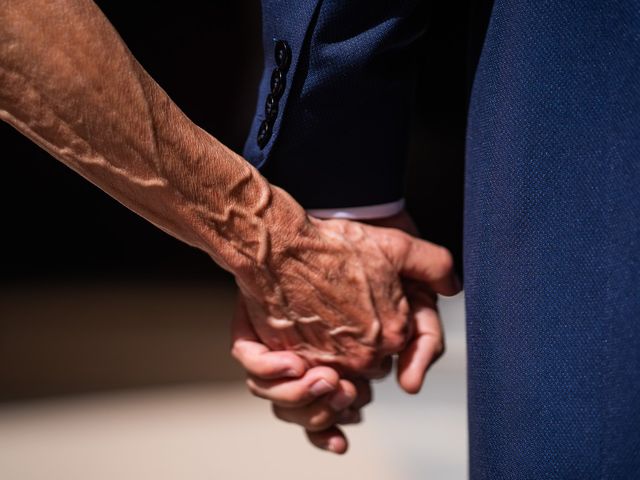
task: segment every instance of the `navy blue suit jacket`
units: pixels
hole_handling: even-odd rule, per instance
[[[409,123],[415,87],[415,43],[426,28],[425,3],[416,0],[363,2],[335,0],[268,0],[263,2],[264,73],[260,86],[256,115],[244,151],[245,157],[264,172],[271,181],[287,190],[306,208],[350,207],[386,203],[402,198],[409,133]],[[275,71],[282,71],[284,87],[277,101],[277,112],[271,117],[265,112],[268,96],[273,93],[272,80]],[[287,69],[280,69],[275,62],[278,41],[286,42],[292,54]],[[269,132],[267,141],[261,145],[259,141],[261,130],[266,124]]]
[[[469,411],[471,479],[640,479],[640,3],[635,0],[567,1],[495,0],[473,84],[468,117],[466,168],[464,253],[469,359]],[[416,41],[431,24],[451,19],[426,18],[424,7],[429,2],[373,0],[263,0],[265,67],[254,123],[244,155],[308,208],[343,207],[389,202],[402,196],[403,172],[415,79]],[[470,52],[479,52],[484,35],[475,33],[471,18]],[[291,58],[275,48],[286,41]]]

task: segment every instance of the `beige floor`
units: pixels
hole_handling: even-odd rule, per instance
[[[250,396],[239,382],[224,381],[65,397],[0,404],[0,476],[1,480],[186,479],[342,479],[395,480],[432,479],[456,480],[466,478],[466,434],[463,299],[459,297],[443,302],[442,309],[448,340],[448,353],[431,371],[425,388],[420,395],[411,397],[404,394],[389,380],[375,386],[376,400],[366,411],[365,424],[347,429],[352,447],[345,457],[338,457],[312,449],[299,429],[274,421],[265,402]]]

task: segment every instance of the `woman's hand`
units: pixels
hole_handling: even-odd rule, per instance
[[[339,426],[360,422],[362,418],[361,409],[372,400],[372,393],[369,381],[361,377],[357,380],[340,378],[337,371],[324,365],[308,369],[308,361],[290,351],[272,351],[259,341],[249,320],[243,298],[239,295],[233,327],[233,355],[248,372],[247,384],[252,393],[273,403],[274,414],[282,420],[301,425],[306,431],[310,441],[317,447],[337,453],[345,453],[348,444],[346,437]],[[443,333],[437,308],[437,296],[417,282],[404,278],[402,287],[410,306],[408,319],[411,335],[406,346],[398,355],[397,370],[398,383],[407,393],[416,393],[421,389],[427,369],[440,357],[444,350]],[[410,216],[404,211],[396,216],[371,222],[376,225],[399,229],[411,235],[417,236],[418,232]],[[377,376],[384,376],[390,370],[391,358],[386,356],[377,372]]]
[[[359,423],[362,417],[361,409],[371,401],[371,389],[369,381],[363,379],[351,381],[339,378],[338,373],[332,368],[321,366],[307,369],[305,361],[295,353],[288,351],[271,351],[258,340],[248,319],[242,295],[238,295],[236,311],[232,327],[232,354],[247,372],[247,385],[254,395],[271,401],[275,417],[284,421],[297,424],[303,427],[311,443],[319,448],[340,454],[346,452],[348,445],[347,438],[338,426]]]

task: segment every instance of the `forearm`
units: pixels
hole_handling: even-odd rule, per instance
[[[274,253],[285,248],[274,234],[273,228],[303,228],[306,218],[302,210],[283,193],[273,188],[245,161],[191,122],[135,60],[113,28],[93,2],[82,0],[39,1],[35,0],[0,0],[0,116],[77,172],[162,229],[188,243],[206,251],[222,266],[236,273],[267,264]]]

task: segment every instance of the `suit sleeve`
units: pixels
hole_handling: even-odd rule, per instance
[[[409,126],[415,91],[415,59],[417,41],[426,27],[425,5],[423,1],[357,0],[263,0],[263,38],[265,62],[254,120],[244,151],[245,157],[262,171],[271,182],[285,189],[307,209],[347,208],[396,202],[403,197],[405,164],[408,150]]]

